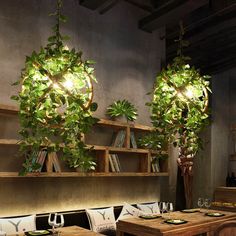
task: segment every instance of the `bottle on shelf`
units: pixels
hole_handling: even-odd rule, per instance
[[[231,173],[230,182],[230,187],[236,187],[236,180],[235,173],[233,172]]]
[[[229,172],[228,173],[226,179],[226,187],[230,187],[230,180],[231,180]]]

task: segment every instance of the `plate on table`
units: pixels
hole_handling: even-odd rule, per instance
[[[162,216],[159,214],[147,214],[143,215],[138,216],[143,219],[152,219],[159,218]]]
[[[188,221],[181,219],[168,219],[163,222],[170,224],[175,224],[175,225],[187,223]]]
[[[181,212],[186,213],[195,213],[200,211],[197,209],[183,209],[185,210],[181,210]]]
[[[52,233],[50,231],[46,230],[35,230],[33,231],[29,231],[25,232],[25,235],[30,236],[34,236],[45,235],[49,235]]]
[[[214,217],[220,217],[226,215],[218,212],[210,212],[212,213],[208,213],[204,214],[207,216]]]

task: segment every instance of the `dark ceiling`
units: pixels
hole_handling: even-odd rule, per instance
[[[177,46],[176,39],[178,39],[179,31],[179,21],[182,20],[185,30],[184,39],[189,41],[190,45],[184,52],[184,54],[192,58],[192,64],[201,69],[204,73],[215,74],[227,70],[236,66],[236,0],[79,0],[79,4],[92,10],[97,10],[100,14],[104,14],[114,7],[122,1],[126,2],[128,4],[146,11],[146,16],[141,19],[137,19],[137,26],[141,30],[151,33],[153,31],[165,26],[166,32],[161,39],[166,40],[166,64],[172,61],[172,59],[176,56]]]

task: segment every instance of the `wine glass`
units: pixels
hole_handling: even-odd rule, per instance
[[[160,202],[159,206],[161,215],[163,218],[163,212],[164,214],[167,210],[167,207],[165,202]]]
[[[48,223],[51,227],[52,225],[52,232],[53,236],[55,234],[57,234],[57,231],[56,233],[55,228],[59,227],[63,227],[64,225],[64,218],[63,214],[54,213],[50,213],[48,219]]]
[[[204,202],[204,204],[207,209],[207,211],[208,211],[211,205],[211,200],[212,199],[206,198]]]
[[[204,205],[204,199],[200,197],[199,199],[198,197],[198,201],[197,204],[199,208],[200,213],[201,211],[201,209]]]
[[[170,218],[171,211],[172,213],[174,209],[173,208],[173,203],[169,202],[168,201],[166,208],[166,210],[168,214],[168,218]]]
[[[54,234],[55,233],[55,229],[56,219],[57,213],[50,213],[48,219],[48,223],[52,228],[52,233]]]

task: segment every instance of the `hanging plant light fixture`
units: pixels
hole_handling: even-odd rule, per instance
[[[62,149],[63,157],[68,163],[70,167],[80,167],[85,170],[94,169],[95,164],[90,156],[87,148],[81,139],[83,134],[86,133],[97,120],[92,117],[92,112],[97,109],[97,103],[92,103],[93,95],[93,90],[92,81],[95,81],[93,63],[92,61],[82,61],[82,51],[78,52],[74,49],[70,50],[62,42],[69,37],[60,35],[60,26],[61,22],[66,22],[66,18],[61,14],[62,0],[57,0],[57,11],[51,15],[56,17],[56,25],[53,27],[54,35],[48,38],[48,44],[37,53],[33,52],[31,56],[26,56],[25,66],[21,74],[21,79],[13,85],[22,84],[22,89],[17,96],[13,96],[12,99],[17,100],[21,106],[19,112],[21,128],[20,133],[22,137],[21,146],[21,150],[26,157],[21,174],[37,170],[39,166],[35,159],[35,153],[46,147],[48,152],[56,152]]]
[[[209,114],[207,110],[208,102],[209,81],[210,76],[200,74],[200,71],[191,66],[186,62],[191,59],[182,54],[182,48],[188,46],[188,42],[183,40],[184,30],[182,24],[181,27],[179,40],[179,48],[177,52],[177,56],[174,60],[172,64],[163,69],[157,77],[154,87],[152,101],[148,104],[151,108],[151,119],[156,131],[152,134],[151,139],[152,143],[158,143],[162,144],[161,140],[165,140],[179,147],[179,156],[178,163],[182,171],[182,175],[184,176],[185,192],[187,207],[191,207],[192,203],[192,173],[193,158],[202,147],[202,142],[199,134],[209,122],[208,118]]]

